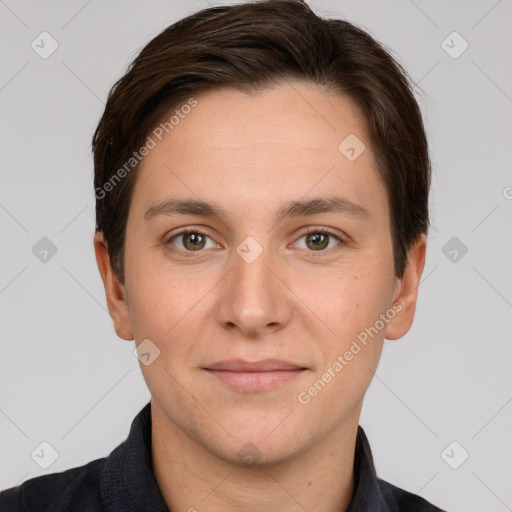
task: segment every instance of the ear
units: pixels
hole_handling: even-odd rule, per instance
[[[398,339],[408,332],[413,322],[417,300],[418,289],[425,262],[426,246],[426,236],[422,233],[412,246],[408,252],[408,262],[404,273],[401,278],[397,278],[395,286],[393,304],[399,303],[401,308],[394,317],[387,325],[385,337],[391,340]]]
[[[93,239],[96,259],[99,271],[104,285],[108,310],[112,319],[116,333],[119,337],[125,340],[133,340],[134,338],[132,325],[125,293],[125,286],[121,284],[117,275],[112,268],[107,248],[106,242],[101,232],[96,232]]]

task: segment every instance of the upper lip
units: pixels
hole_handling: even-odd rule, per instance
[[[234,359],[221,361],[209,365],[204,369],[211,370],[220,370],[240,372],[259,372],[285,370],[301,370],[306,368],[290,362],[276,359],[268,359],[252,362],[247,361],[240,359]]]

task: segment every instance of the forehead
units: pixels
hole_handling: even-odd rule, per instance
[[[180,150],[181,157],[201,157],[196,148],[215,150],[229,149],[232,156],[239,150],[246,165],[251,163],[250,157],[255,155],[259,147],[266,149],[258,156],[262,159],[268,155],[269,159],[278,160],[278,155],[288,154],[296,162],[308,153],[316,165],[318,154],[328,152],[337,156],[340,138],[351,133],[359,134],[360,138],[364,138],[365,122],[358,107],[347,97],[327,93],[315,85],[301,82],[283,84],[248,94],[232,89],[221,89],[201,94],[197,98],[198,105],[174,132],[177,144],[182,139],[191,139],[200,124],[202,139],[196,141],[199,146],[184,145]],[[254,149],[251,155],[245,153],[248,148]]]
[[[315,196],[340,194],[355,203],[367,203],[369,207],[380,207],[386,209],[384,186],[380,179],[366,135],[364,119],[356,105],[349,98],[324,92],[318,86],[295,82],[248,94],[229,89],[216,90],[195,96],[197,104],[170,129],[142,161],[133,197],[132,207],[139,212],[168,197],[192,197],[224,204],[253,215],[269,210],[269,205],[273,203],[275,212],[283,202],[295,201],[308,195]],[[347,157],[345,140],[360,154],[356,159]]]

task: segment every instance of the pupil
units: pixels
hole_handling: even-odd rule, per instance
[[[317,248],[324,248],[328,245],[326,243],[328,236],[320,233],[316,233],[308,236],[310,242],[311,240],[312,242],[314,247]]]
[[[185,246],[190,249],[195,250],[199,248],[201,248],[204,243],[202,235],[195,233],[190,233],[186,235],[185,240]]]

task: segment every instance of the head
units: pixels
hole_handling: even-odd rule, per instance
[[[238,452],[248,441],[257,446],[265,462],[282,460],[318,444],[344,425],[357,424],[362,401],[380,357],[383,340],[401,338],[412,324],[425,253],[430,172],[427,143],[421,116],[405,71],[375,39],[346,21],[319,18],[300,0],[276,0],[207,9],[175,23],[149,42],[111,91],[93,140],[96,200],[95,251],[116,333],[125,340],[149,341],[152,363],[140,365],[155,407],[174,426],[220,457],[236,461]],[[290,380],[259,392],[231,388],[211,370],[217,362],[238,359],[251,362],[277,358],[301,368]]]

